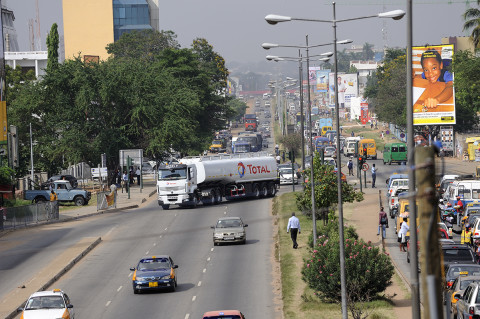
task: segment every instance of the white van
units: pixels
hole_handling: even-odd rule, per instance
[[[264,93],[263,96],[263,100],[266,100],[270,98],[270,94],[268,93]]]
[[[454,206],[457,201],[456,197],[460,196],[465,207],[467,204],[471,203],[480,199],[480,180],[456,180],[449,184],[444,194],[443,193],[444,202],[448,201]]]
[[[355,147],[356,143],[362,139],[360,136],[355,136],[357,137],[349,137],[345,138],[343,153],[346,157],[355,155]]]

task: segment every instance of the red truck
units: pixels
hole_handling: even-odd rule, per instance
[[[245,114],[244,118],[245,130],[248,131],[252,131],[256,132],[257,130],[257,119],[255,114]]]

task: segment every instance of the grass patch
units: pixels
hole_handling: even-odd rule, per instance
[[[295,319],[324,318],[341,318],[341,307],[340,303],[325,303],[320,300],[302,279],[301,270],[303,266],[303,261],[310,256],[310,249],[308,246],[308,240],[313,228],[313,222],[311,218],[304,215],[298,211],[295,201],[295,193],[289,192],[275,198],[273,205],[273,214],[278,216],[278,242],[276,246],[276,256],[280,264],[282,285],[284,318]],[[385,319],[391,319],[395,318],[391,301],[387,298],[383,297],[382,297],[368,303],[370,314],[368,318]],[[292,212],[295,212],[300,221],[302,231],[297,238],[299,249],[293,249],[290,234],[285,231]],[[351,216],[350,208],[349,206],[347,214]],[[401,281],[399,277],[395,274],[396,280]],[[323,221],[317,221],[317,226],[322,222]],[[402,282],[401,286],[405,287]]]

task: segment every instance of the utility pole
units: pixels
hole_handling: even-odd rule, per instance
[[[416,197],[418,204],[419,228],[419,243],[421,254],[420,256],[422,296],[425,318],[430,319],[443,319],[442,300],[441,292],[442,282],[441,269],[442,265],[438,242],[437,221],[438,223],[438,211],[435,187],[435,153],[433,147],[416,148],[415,161],[415,172],[418,192]],[[410,228],[410,234],[416,230]],[[410,246],[417,244],[411,242]]]

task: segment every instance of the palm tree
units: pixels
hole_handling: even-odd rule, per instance
[[[464,31],[470,29],[474,28],[473,29],[470,36],[474,44],[475,48],[479,48],[480,38],[480,10],[477,8],[468,8],[463,15],[463,17],[465,21],[463,28]],[[477,0],[477,5],[480,5],[480,0]]]
[[[365,43],[363,46],[363,57],[365,61],[366,61],[370,60],[374,58],[375,54],[372,48],[373,48],[373,45],[368,43]],[[479,1],[480,1],[480,0],[476,0]]]

